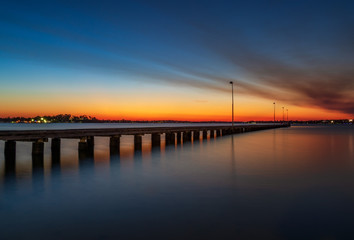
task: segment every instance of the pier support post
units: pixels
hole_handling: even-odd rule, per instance
[[[176,134],[175,133],[171,133],[170,137],[172,138],[170,140],[172,145],[175,145],[176,141]]]
[[[51,151],[54,152],[58,153],[59,152],[60,154],[61,143],[61,139],[59,138],[52,138],[51,143]]]
[[[94,136],[89,136],[88,138],[87,136],[87,141],[88,145],[93,146],[94,146]]]
[[[134,136],[134,150],[137,151],[141,151],[142,149],[142,136],[144,135],[137,134],[135,135]]]
[[[210,130],[210,138],[214,138],[215,136],[215,130]]]
[[[16,163],[16,142],[14,141],[6,141],[5,143],[5,147],[4,151],[5,155],[5,175],[8,176],[13,176],[15,175]]]
[[[177,144],[180,144],[181,142],[181,132],[177,132],[176,135],[177,140]]]
[[[80,138],[80,140],[78,144],[78,150],[81,151],[87,151],[87,141],[85,140],[88,140],[84,137],[82,138]]]
[[[83,160],[87,158],[88,156],[88,148],[87,139],[86,137],[82,137],[79,142],[78,145],[79,156],[79,160]]]
[[[44,143],[43,139],[40,139],[36,140],[36,141],[32,143],[32,155],[43,155],[44,153]]]
[[[44,166],[44,156],[42,155],[32,155],[32,172],[41,172],[43,170]]]
[[[166,145],[174,145],[175,143],[175,133],[165,133],[165,139]]]
[[[152,148],[157,148],[161,146],[161,134],[159,133],[155,133],[151,134],[151,144]]]
[[[16,141],[13,141],[9,140],[5,142],[5,148],[4,150],[5,158],[11,158],[15,159],[16,155]]]
[[[222,137],[223,136],[227,135],[226,129],[222,129],[221,132]]]
[[[5,172],[4,173],[6,177],[15,177],[16,169],[16,161],[14,156],[10,157],[8,156],[6,157],[5,155],[5,169],[4,167]]]
[[[32,167],[33,171],[42,170],[44,166],[44,141],[43,139],[39,139],[32,143]]]
[[[51,143],[51,149],[52,163],[52,167],[55,166],[60,165],[60,157],[61,139],[59,138],[52,138]]]
[[[203,139],[207,139],[208,131],[207,130],[203,130]]]
[[[192,139],[193,135],[191,131],[189,131],[187,136],[189,140],[187,141],[192,141]]]
[[[165,144],[166,146],[171,144],[170,141],[170,137],[171,139],[170,134],[172,133],[167,133],[166,131],[165,136]]]
[[[193,141],[196,141],[200,139],[200,131],[193,131]]]
[[[190,141],[191,141],[191,132],[189,131],[187,132],[183,132],[183,143]]]
[[[215,130],[215,135],[216,137],[220,137],[220,129],[216,129],[218,130]]]
[[[88,152],[89,156],[93,158],[94,156],[94,136],[89,136],[91,137],[87,137],[87,144]]]
[[[120,138],[121,136],[119,135],[114,136],[110,137],[110,153],[111,157],[113,155],[119,155],[120,149]]]

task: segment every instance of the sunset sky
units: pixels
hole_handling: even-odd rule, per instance
[[[229,81],[234,81],[235,107],[235,121],[260,120],[273,120],[273,102],[276,102],[276,120],[282,119],[282,106],[289,110],[289,119],[296,120],[354,118],[354,1],[280,1],[276,0],[258,1],[195,1],[191,0],[165,1],[54,1],[2,1],[0,11],[0,117],[68,114],[79,115],[84,114],[106,119],[156,120],[161,119],[188,120],[231,120],[231,88]]]

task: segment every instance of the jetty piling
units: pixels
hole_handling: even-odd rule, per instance
[[[181,132],[177,132],[176,135],[177,144],[181,144],[181,137],[182,133]]]
[[[39,167],[43,166],[44,148],[44,144],[51,137],[51,148],[53,161],[60,162],[60,156],[61,140],[66,138],[71,139],[75,138],[79,139],[78,148],[79,159],[94,158],[94,151],[95,137],[110,137],[109,146],[111,155],[116,155],[120,153],[120,139],[122,135],[134,135],[134,147],[135,151],[142,151],[142,137],[146,134],[151,134],[151,147],[161,147],[162,136],[164,133],[166,146],[171,145],[180,144],[182,139],[183,143],[200,140],[201,134],[203,139],[207,139],[208,135],[208,130],[211,139],[216,137],[239,133],[278,128],[291,126],[287,124],[282,124],[256,125],[251,125],[233,126],[214,126],[170,127],[131,128],[97,129],[79,129],[57,130],[42,130],[0,131],[0,140],[5,141],[4,156],[5,154],[5,161],[8,166],[14,166],[16,155],[16,141],[28,141],[32,142],[32,157],[34,166]]]
[[[187,131],[183,132],[183,143],[184,143],[188,142],[192,140],[191,132],[190,131]]]
[[[200,131],[198,130],[194,131],[193,132],[193,141],[196,141],[200,139]]]
[[[134,137],[134,150],[137,151],[142,151],[142,138],[143,134],[135,134]]]
[[[161,144],[161,137],[162,133],[155,133],[151,134],[151,144],[152,148],[160,148]]]
[[[122,136],[118,135],[114,135],[116,136],[111,136],[110,139],[110,154],[111,156],[116,155],[118,155],[120,151],[120,137]]]

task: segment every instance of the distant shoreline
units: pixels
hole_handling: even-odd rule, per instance
[[[18,123],[33,124],[64,123],[231,123],[231,121],[189,121],[167,120],[128,120],[124,119],[118,120],[112,120],[98,119],[95,117],[84,115],[77,116],[69,114],[61,114],[53,116],[47,116],[25,117],[14,117],[0,118],[0,123]],[[325,119],[323,120],[305,120],[275,121],[275,123],[305,124],[353,124],[353,119]],[[246,124],[259,123],[273,123],[273,121],[261,121],[252,120],[248,121],[235,121],[236,124],[241,124],[248,123]]]

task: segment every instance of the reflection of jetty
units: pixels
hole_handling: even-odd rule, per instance
[[[81,129],[59,130],[33,130],[11,131],[0,131],[0,140],[5,140],[5,159],[15,159],[16,153],[16,141],[28,141],[32,142],[32,151],[33,161],[42,161],[44,152],[44,143],[51,139],[51,144],[52,156],[60,155],[60,144],[62,138],[79,139],[78,147],[79,151],[79,155],[88,156],[93,156],[94,142],[94,137],[110,137],[110,150],[111,154],[115,154],[119,153],[120,145],[120,137],[123,135],[134,135],[134,149],[138,151],[142,149],[142,136],[146,134],[151,134],[151,147],[160,147],[161,143],[161,136],[164,135],[165,145],[172,145],[199,139],[213,138],[232,134],[283,127],[287,127],[290,125],[278,124],[267,125],[245,125],[230,127],[232,126],[203,126],[181,127],[155,127],[133,128],[121,128]]]

